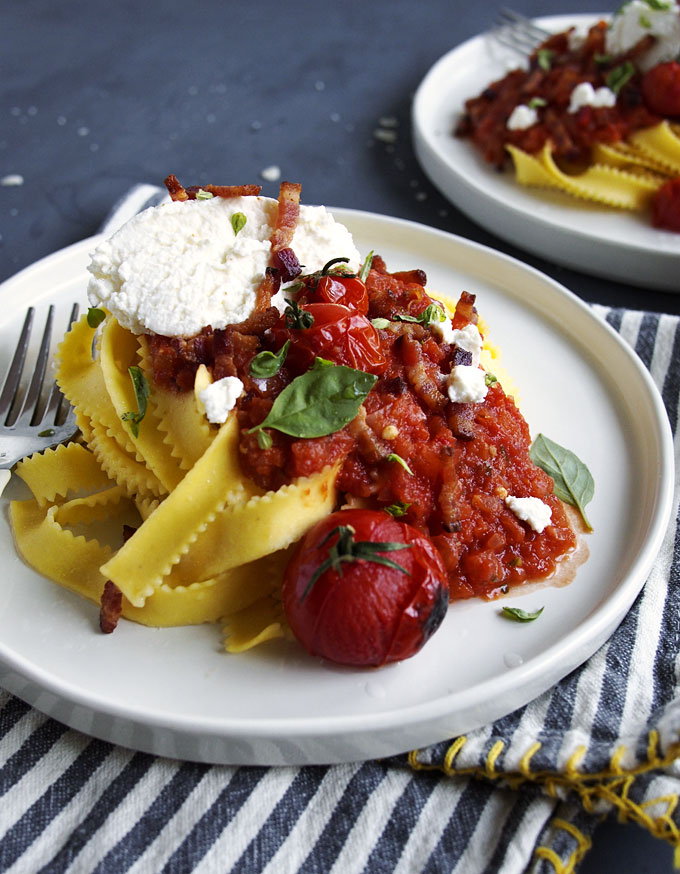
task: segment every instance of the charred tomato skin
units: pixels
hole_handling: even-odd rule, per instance
[[[283,586],[283,603],[288,621],[295,636],[310,654],[344,665],[356,667],[375,667],[409,658],[419,651],[440,625],[446,613],[449,593],[447,574],[439,554],[430,540],[414,528],[382,511],[362,510],[337,511],[315,525],[302,540],[286,571]],[[331,568],[322,573],[308,590],[310,580],[327,557],[338,536],[328,536],[339,526],[352,526],[355,540],[407,544],[408,548],[382,554],[404,568],[408,573],[364,559],[342,563],[340,572]]]
[[[664,117],[680,117],[680,63],[673,60],[659,64],[647,71],[642,78],[642,93],[645,104],[650,111]]]

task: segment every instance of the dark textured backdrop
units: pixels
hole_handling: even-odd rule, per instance
[[[21,174],[24,185],[0,187],[0,281],[47,254],[94,233],[114,201],[134,182],[159,183],[171,171],[188,184],[262,182],[264,194],[276,195],[279,183],[260,179],[261,170],[276,164],[286,179],[302,182],[304,202],[357,208],[415,220],[462,235],[517,256],[555,278],[588,301],[680,313],[680,296],[649,291],[589,277],[521,253],[466,219],[431,186],[416,164],[411,145],[409,118],[412,94],[431,64],[454,45],[488,27],[495,7],[480,3],[346,0],[334,4],[293,0],[287,3],[167,0],[3,0],[0,18],[0,175]],[[596,834],[595,847],[581,869],[584,874],[671,872],[671,851],[632,826],[603,825]],[[518,0],[516,6],[528,14],[594,11],[586,1]]]

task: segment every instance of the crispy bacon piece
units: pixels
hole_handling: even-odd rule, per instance
[[[285,247],[272,253],[272,258],[273,266],[279,270],[281,275],[282,282],[288,282],[296,278],[301,272],[301,266],[297,257],[293,250],[289,247]]]
[[[271,238],[272,253],[279,253],[282,249],[290,247],[299,217],[299,205],[301,189],[301,184],[284,182],[280,185],[276,226]]]
[[[267,267],[265,271],[265,275],[257,290],[256,296],[255,313],[262,313],[270,308],[272,296],[278,292],[281,282],[281,274],[279,270],[274,267]]]
[[[418,268],[406,271],[398,271],[390,274],[395,278],[405,282],[412,283],[425,287],[427,283],[427,276],[424,270]]]
[[[122,611],[122,592],[111,580],[107,580],[104,587],[101,598],[100,613],[99,622],[101,631],[106,634],[112,633],[116,627]]]
[[[202,186],[192,186],[184,188],[174,174],[170,174],[164,181],[172,200],[179,201],[194,200],[199,190],[203,190],[212,194],[216,197],[229,198],[244,196],[255,196],[259,194],[262,186],[249,184],[234,186],[215,185],[209,184]]]

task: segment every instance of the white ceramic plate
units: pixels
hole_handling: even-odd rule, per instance
[[[412,113],[415,152],[422,167],[432,181],[451,202],[480,225],[512,243],[549,260],[584,272],[651,288],[680,292],[680,234],[653,229],[647,215],[614,210],[576,200],[562,193],[523,188],[515,182],[513,172],[499,173],[484,161],[469,141],[453,137],[452,132],[465,102],[522,61],[518,54],[502,46],[488,33],[467,41],[443,56],[429,71],[416,92]],[[545,28],[557,32],[574,25],[584,27],[604,16],[550,16],[536,21]]]
[[[501,619],[498,604],[475,601],[453,604],[441,629],[416,658],[378,670],[348,670],[309,657],[294,643],[277,642],[236,657],[220,652],[220,631],[215,625],[156,631],[123,620],[112,636],[97,632],[97,608],[35,574],[15,555],[5,510],[0,525],[0,685],[73,727],[113,742],[167,756],[220,763],[325,763],[388,755],[451,737],[509,712],[538,695],[591,655],[616,627],[640,589],[659,546],[670,509],[673,463],[670,431],[662,403],[644,367],[617,336],[566,289],[515,260],[459,238],[420,225],[359,212],[336,210],[334,214],[351,228],[361,251],[377,250],[392,269],[425,268],[431,287],[456,298],[463,288],[477,294],[479,306],[521,390],[522,406],[534,432],[542,431],[583,457],[594,474],[597,492],[588,512],[596,530],[589,540],[591,557],[571,585],[518,594],[504,603],[546,608],[539,621],[526,626]],[[3,369],[29,302],[43,309],[53,300],[65,322],[71,300],[83,299],[90,239],[42,260],[2,286],[0,333]]]

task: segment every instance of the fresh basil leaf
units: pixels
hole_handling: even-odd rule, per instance
[[[605,80],[608,88],[617,95],[620,90],[635,74],[636,68],[629,60],[612,69],[607,75]]]
[[[266,450],[270,448],[273,444],[273,440],[271,436],[268,432],[264,430],[260,430],[257,434],[258,445],[260,449]]]
[[[412,503],[408,502],[398,501],[384,508],[385,512],[396,518],[405,516]]]
[[[272,377],[278,373],[282,366],[286,358],[288,349],[290,345],[290,340],[287,340],[281,349],[276,353],[266,350],[259,353],[252,359],[250,366],[250,375],[255,378],[267,378]]]
[[[594,480],[587,466],[573,453],[543,435],[539,434],[530,448],[529,454],[533,462],[551,476],[555,482],[554,491],[558,498],[576,507],[579,511],[587,528],[593,530],[585,512],[585,507],[591,500],[594,494]]]
[[[497,377],[491,372],[486,372],[484,377],[485,385],[488,387],[495,385],[498,381]]]
[[[146,415],[147,405],[147,400],[150,393],[150,389],[147,381],[141,369],[137,366],[129,366],[128,371],[133,385],[138,411],[129,411],[123,414],[120,418],[124,421],[130,422],[130,429],[133,435],[137,438],[139,435],[139,425]]]
[[[387,456],[387,461],[397,463],[401,466],[412,476],[414,475],[412,470],[406,461],[406,460],[396,453],[392,453]]]
[[[400,321],[412,323],[419,323],[426,327],[438,322],[444,322],[446,319],[446,315],[442,307],[437,304],[429,304],[426,309],[416,317],[406,314],[399,314],[394,317]]]
[[[372,265],[374,250],[371,250],[366,257],[360,270],[358,277],[361,281],[365,283],[370,271]]]
[[[536,56],[538,66],[545,71],[549,71],[551,69],[553,60],[555,56],[555,52],[550,49],[538,49]]]
[[[241,212],[237,212],[231,215],[231,223],[235,236],[239,233],[247,223],[247,219],[245,215]]]
[[[197,200],[204,200],[213,199],[214,195],[210,192],[206,191],[200,188],[196,191],[195,198]],[[233,217],[232,222],[233,224]]]
[[[671,7],[669,0],[643,0],[652,10],[659,11],[668,11]]]
[[[530,109],[535,109],[547,106],[547,102],[544,98],[538,97],[532,97],[529,102],[528,105]]]
[[[651,29],[652,23],[648,16],[644,14],[640,14],[638,19],[640,26],[647,29]]]
[[[96,329],[103,321],[106,317],[105,311],[99,308],[89,306],[87,314],[87,322],[90,328]]]
[[[610,63],[612,59],[612,55],[608,54],[598,53],[594,53],[593,58],[594,62],[599,65],[604,65]]]
[[[532,612],[525,611],[519,608],[507,607],[502,607],[502,615],[517,622],[529,622],[533,621],[539,617],[543,611],[544,607]]]
[[[279,394],[264,421],[247,433],[259,432],[264,428],[272,428],[295,437],[306,438],[320,437],[336,432],[352,421],[364,400],[377,380],[377,376],[342,365],[319,365],[315,365],[311,369],[295,379]]]
[[[377,329],[383,329],[387,328],[390,324],[390,320],[380,317],[378,317],[371,320],[372,325]]]

